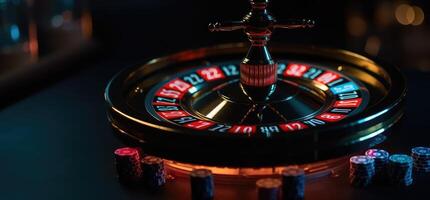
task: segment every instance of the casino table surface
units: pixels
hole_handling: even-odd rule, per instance
[[[124,187],[116,179],[113,163],[113,150],[121,145],[113,133],[106,117],[106,109],[103,96],[104,88],[111,77],[120,70],[131,63],[110,56],[106,56],[88,63],[82,63],[84,69],[54,84],[0,110],[0,199],[174,199],[189,199],[189,190],[188,183],[178,180],[168,182],[165,188],[167,192],[156,194],[151,194],[143,190]],[[410,148],[417,145],[429,145],[430,137],[428,133],[430,126],[427,115],[430,110],[428,87],[430,89],[430,73],[414,71],[404,71],[408,81],[408,88],[407,103],[404,117],[394,129],[388,140],[380,146],[394,153],[400,152],[408,153]],[[430,178],[421,178],[413,186],[402,189],[390,186],[374,186],[364,189],[355,189],[349,186],[345,171],[338,177],[329,177],[321,178],[306,185],[306,199],[424,199],[429,194],[428,187],[430,183]],[[256,199],[255,191],[240,187],[233,191],[227,186],[216,186],[216,199],[223,199],[224,195],[232,195],[238,198]]]

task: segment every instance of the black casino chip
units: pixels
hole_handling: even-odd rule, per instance
[[[261,200],[274,200],[279,199],[279,198],[281,194],[281,187],[282,183],[279,179],[273,178],[265,178],[257,181],[256,184],[258,192],[258,199]]]
[[[142,176],[142,180],[145,186],[149,188],[149,189],[156,190],[161,188],[166,182],[166,176],[165,172],[164,163],[162,159],[157,157],[151,156],[145,156],[141,161],[141,165],[143,173]]]
[[[295,167],[286,167],[282,172],[282,193],[283,199],[287,200],[288,199],[293,199],[297,200],[304,199],[305,181],[305,173],[303,169]]]
[[[191,194],[192,200],[212,200],[214,196],[214,183],[213,176],[211,171],[206,169],[194,169],[190,174]]]

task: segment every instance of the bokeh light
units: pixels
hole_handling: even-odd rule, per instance
[[[365,20],[361,16],[357,15],[351,15],[347,20],[347,28],[350,35],[358,37],[362,36],[366,33],[367,29],[367,24]]]
[[[412,23],[412,25],[413,25],[417,26],[422,24],[424,20],[425,16],[423,11],[420,7],[416,6],[414,6],[412,7],[414,11],[415,17]]]
[[[378,5],[375,11],[375,22],[378,26],[379,27],[388,27],[391,23],[392,25],[393,17],[393,6],[392,4],[387,2],[383,2]]]
[[[414,21],[415,17],[415,12],[412,6],[411,6],[407,4],[401,4],[396,8],[395,12],[395,16],[398,22],[403,25],[408,25],[412,23]]]
[[[381,44],[381,40],[376,36],[372,36],[368,38],[365,45],[365,52],[373,56],[376,56],[379,52]]]

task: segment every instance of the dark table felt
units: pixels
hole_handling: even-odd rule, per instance
[[[119,60],[109,59],[94,62],[84,70],[0,111],[0,199],[146,199],[189,199],[189,185],[180,180],[176,180],[167,184],[165,193],[154,195],[138,189],[130,189],[120,185],[115,176],[112,155],[113,150],[121,145],[112,132],[106,117],[103,93],[108,80],[121,69],[130,65]],[[428,101],[430,84],[430,73],[407,71],[406,76],[409,82],[409,90],[405,116],[396,130],[383,146],[393,152],[408,152],[409,148],[415,145],[430,145],[430,137],[428,131],[430,127],[428,115],[430,108]],[[354,189],[347,185],[346,172],[337,178],[327,177],[307,184],[306,191],[306,199],[423,199],[428,193],[429,178],[425,179],[406,189],[399,189],[387,186],[374,186],[367,189]],[[239,189],[232,192],[225,186],[218,186],[216,192],[216,199],[222,199],[227,196],[239,199],[255,199],[255,194],[253,190]]]

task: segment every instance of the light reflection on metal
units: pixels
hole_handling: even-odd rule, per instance
[[[321,90],[322,91],[328,91],[329,90],[328,86],[320,83],[316,81],[313,81],[314,86]]]
[[[174,177],[181,178],[187,178],[190,172],[194,169],[198,169],[203,168],[211,170],[217,183],[232,184],[254,184],[255,180],[264,177],[275,177],[280,175],[283,169],[284,169],[288,166],[271,166],[258,168],[244,167],[240,168],[228,167],[221,167],[197,165],[182,163],[170,160],[164,160],[168,174]],[[291,165],[287,167],[294,167],[301,168],[305,171],[307,180],[313,180],[320,177],[332,175],[334,173],[341,170],[346,166],[348,158],[346,157],[341,157],[339,158],[333,159],[300,165]]]
[[[362,82],[367,84],[372,85],[376,88],[380,89],[382,91],[386,88],[379,80],[374,77],[370,76],[369,74],[361,73],[355,73],[355,76],[360,80],[362,80]],[[384,95],[386,95],[386,92],[384,92]]]
[[[364,136],[358,139],[360,141],[364,141],[374,137],[382,133],[386,130],[385,128],[381,128],[372,133]]]
[[[138,123],[143,124],[150,127],[155,127],[159,128],[163,130],[170,131],[174,131],[171,128],[159,126],[155,125],[151,123],[146,122],[133,117],[127,115],[120,111],[114,107],[111,107],[112,111],[116,112],[116,113],[129,119]],[[120,132],[125,132],[125,131],[119,128],[117,129],[122,131]],[[106,96],[105,97],[106,99]]]
[[[227,101],[223,101],[215,107],[212,111],[208,113],[207,117],[209,118],[213,118],[222,108],[226,105]]]
[[[389,111],[389,109],[386,109],[382,111],[373,115],[367,117],[358,121],[358,124],[361,124],[367,122],[376,118],[380,116]]]

